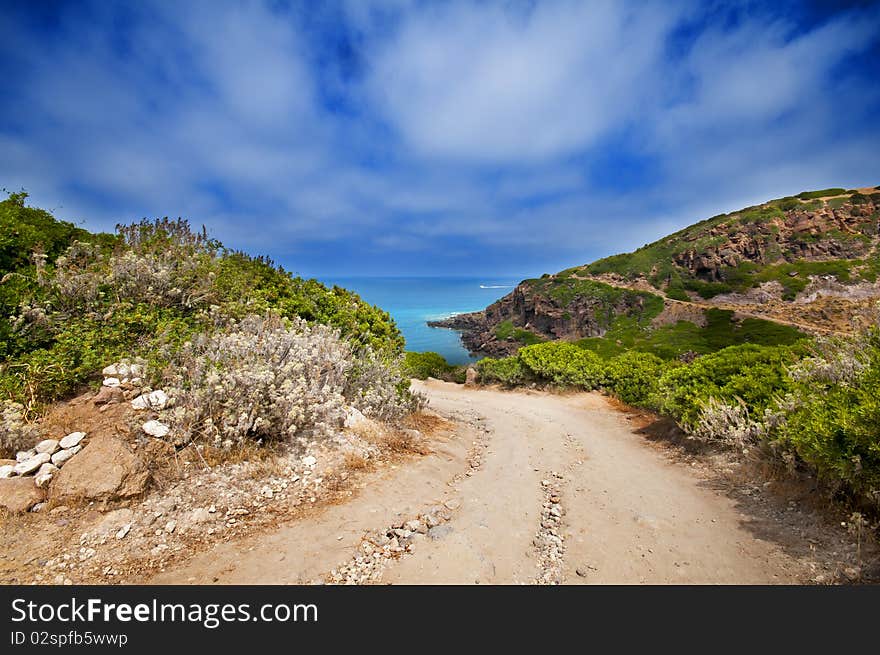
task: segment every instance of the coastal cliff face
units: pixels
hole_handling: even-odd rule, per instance
[[[668,321],[652,322],[665,308],[676,309],[669,301],[687,302],[701,320],[689,321],[701,328],[703,309],[715,306],[818,332],[845,330],[853,317],[880,295],[880,193],[875,187],[855,190],[829,189],[776,200],[702,221],[630,253],[619,254],[537,279],[523,281],[514,291],[480,312],[455,316],[429,325],[461,330],[464,345],[472,352],[494,356],[509,355],[522,346],[545,340],[562,339],[572,341],[619,332],[623,322],[637,330],[649,331]]]
[[[522,282],[509,294],[480,312],[459,315],[440,321],[430,322],[430,326],[450,328],[462,331],[462,340],[469,351],[494,356],[501,356],[513,353],[523,345],[539,341],[560,339],[573,340],[589,337],[603,336],[613,320],[621,316],[631,317],[640,322],[648,321],[659,313],[663,306],[663,299],[653,293],[616,288],[600,282],[572,278],[564,280],[548,276]]]

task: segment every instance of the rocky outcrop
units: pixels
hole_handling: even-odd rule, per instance
[[[462,332],[462,343],[472,352],[492,356],[504,356],[514,352],[523,345],[516,334],[499,336],[499,326],[508,321],[516,329],[524,330],[544,339],[560,339],[573,340],[604,335],[613,320],[620,315],[641,316],[651,299],[661,303],[660,298],[647,292],[617,289],[605,284],[574,279],[559,279],[549,277],[538,280],[528,280],[520,284],[509,294],[480,312],[458,315],[439,321],[429,322],[429,326],[451,328]]]
[[[149,478],[149,472],[143,461],[122,441],[110,436],[99,436],[92,439],[87,447],[79,454],[68,462],[56,475],[50,486],[50,496],[56,500],[75,499],[112,500],[132,497],[142,495],[146,489]]]
[[[783,212],[781,217],[750,223],[741,221],[741,213],[734,213],[724,220],[705,230],[691,230],[681,247],[676,248],[672,261],[698,279],[709,282],[723,281],[725,268],[736,267],[745,262],[763,265],[785,262],[806,261],[820,261],[862,258],[876,247],[880,193],[862,197],[859,202],[847,201],[836,207],[828,205],[813,209],[796,208]],[[687,247],[687,242],[693,242],[694,247]]]
[[[32,477],[14,477],[16,478],[0,479],[0,507],[11,513],[21,513],[26,512],[45,499],[45,490],[35,485]]]

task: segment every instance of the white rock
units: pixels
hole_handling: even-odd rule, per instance
[[[51,459],[50,455],[46,453],[40,453],[23,462],[20,462],[14,466],[14,471],[20,475],[27,475],[35,472],[44,464],[50,461]]]
[[[274,495],[273,490],[267,484],[261,488],[260,492],[261,496],[262,496],[268,499],[272,499]]]
[[[12,477],[14,475],[14,471],[15,465],[4,465],[0,467],[0,479],[4,479]]]
[[[318,461],[314,456],[308,455],[302,458],[302,462],[304,466],[310,467],[314,467]]]
[[[118,375],[118,370],[116,364],[112,364],[102,369],[102,374],[106,377],[114,377]]]
[[[131,407],[137,410],[148,409],[162,410],[166,407],[169,399],[166,393],[162,390],[155,390],[141,395],[131,401]]]
[[[37,453],[47,453],[50,455],[55,452],[59,449],[59,441],[54,439],[47,439],[38,443],[34,448]]]
[[[169,533],[173,533],[176,528],[176,521],[172,520],[171,520],[166,523],[165,528],[165,532]]]
[[[55,472],[59,471],[58,467],[50,463],[45,463],[40,468],[35,477],[35,483],[37,487],[45,487],[51,480]]]
[[[61,450],[52,455],[51,460],[55,466],[61,466],[65,462],[71,458],[84,447],[80,445],[77,445],[70,448]]]
[[[197,524],[204,523],[212,519],[208,510],[204,508],[198,508],[191,511],[188,516],[188,520],[190,523]]]
[[[64,437],[60,440],[59,445],[63,448],[68,449],[77,446],[87,434],[83,432],[72,432]]]
[[[138,378],[144,375],[145,369],[144,365],[140,364],[130,364],[130,370],[129,375],[133,378],[132,382],[134,382],[134,378]]]
[[[344,423],[344,427],[351,428],[366,424],[370,422],[356,407],[349,407]]]
[[[162,438],[168,435],[170,428],[166,425],[156,420],[150,420],[143,424],[142,429],[147,434],[157,438]]]
[[[37,454],[35,449],[31,449],[27,451],[20,451],[16,453],[16,461],[20,463],[26,461],[30,459]]]
[[[118,387],[121,383],[119,379],[115,377],[109,377],[104,379],[103,385],[109,387]]]
[[[132,526],[132,523],[127,523],[121,527],[116,533],[116,538],[120,540],[124,538],[129,532]]]

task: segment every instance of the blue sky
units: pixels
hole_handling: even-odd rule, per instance
[[[145,217],[184,216],[233,247],[269,255],[295,272],[326,277],[363,274],[527,276],[555,270],[635,247],[708,216],[815,187],[880,185],[880,8],[876,3],[634,2],[142,2],[1,2],[0,63],[4,91],[0,111],[0,187],[29,191],[33,203],[95,230]]]

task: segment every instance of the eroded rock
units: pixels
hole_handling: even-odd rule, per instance
[[[46,496],[45,490],[35,486],[33,479],[17,477],[8,479],[0,479],[0,506],[12,513],[25,513],[35,505],[43,501]]]
[[[121,440],[108,436],[92,437],[88,446],[74,458],[66,462],[51,484],[51,496],[56,499],[77,498],[103,500],[110,500],[141,495],[146,489],[149,478],[149,474],[142,460]]]

